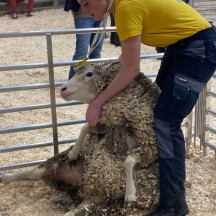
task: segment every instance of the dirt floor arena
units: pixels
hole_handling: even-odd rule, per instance
[[[52,189],[47,186],[42,182],[18,182],[6,185],[0,184],[0,216],[59,216],[64,215],[71,209],[71,201],[68,196],[68,202],[61,204],[61,197],[67,195]],[[197,147],[191,146],[187,162],[187,179],[186,183],[187,193],[187,198],[191,216],[216,216],[216,164],[214,152],[209,151],[209,157],[202,157],[202,151],[197,144]],[[33,17],[26,17],[25,14],[19,14],[18,20],[12,20],[9,15],[0,17],[0,32],[18,32],[56,29],[69,29],[73,27],[72,16],[70,12],[64,12],[62,8],[57,10],[46,10],[35,12]],[[23,37],[21,38],[0,39],[0,64],[3,65],[47,62],[46,45],[46,37]],[[0,98],[0,108],[27,105],[49,103],[49,90],[43,89],[41,90],[32,90],[7,93],[1,93]],[[4,86],[25,85],[37,83],[48,83],[48,69],[37,69],[0,72],[0,87]],[[51,116],[50,109],[38,110],[14,113],[0,115],[0,128],[4,128],[25,125],[31,125],[51,122]],[[17,145],[43,142],[52,140],[52,133],[51,128],[31,131],[7,134],[0,135],[0,148]],[[45,159],[53,155],[53,149],[50,147],[31,149],[9,153],[0,154],[0,165],[12,164],[29,161]],[[75,44],[75,35],[59,35],[53,37],[53,49],[54,61],[67,61],[71,59]],[[86,104],[72,107],[63,107],[57,109],[58,121],[81,118],[85,115]],[[59,127],[59,139],[63,139],[71,137],[77,137],[81,125]],[[114,46],[109,43],[109,37],[104,42],[102,57],[117,57],[120,52],[120,48]],[[156,72],[161,61],[154,59],[142,61],[141,66],[142,71],[146,73],[151,72]],[[55,70],[55,81],[67,81],[69,67],[57,67]],[[155,49],[142,45],[142,53],[155,53]],[[56,88],[57,102],[62,100],[59,96],[59,88]],[[69,146],[67,145],[60,145],[60,152]],[[216,118],[212,118],[211,122],[215,127],[216,123]],[[212,134],[210,140],[216,142],[215,138]],[[211,20],[216,20],[216,17],[206,17]],[[215,101],[212,100],[211,105],[215,108]],[[216,90],[216,84],[212,83],[213,89]]]

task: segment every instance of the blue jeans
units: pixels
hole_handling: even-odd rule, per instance
[[[87,57],[88,51],[93,41],[93,39],[95,35],[94,33],[90,34],[76,34],[76,44],[75,53],[73,56],[73,60],[81,60]],[[92,18],[85,17],[81,18],[76,18],[74,19],[75,27],[76,29],[85,28],[90,28],[99,27],[100,23],[100,21],[96,21]],[[103,43],[103,38],[102,38],[100,42],[94,50],[90,55],[89,58],[91,59],[100,58],[101,56],[101,51]],[[70,68],[69,75],[69,79],[73,77],[75,75],[74,68],[72,65]],[[99,34],[97,42],[99,41],[101,37],[103,37],[102,34]]]
[[[181,40],[175,44],[168,46],[163,57],[156,81],[162,92],[156,104],[154,114],[155,119],[154,124],[157,139],[157,143],[159,154],[159,171],[160,197],[159,206],[162,208],[177,208],[186,205],[184,184],[186,175],[185,174],[185,143],[183,134],[181,128],[181,124],[184,118],[190,113],[194,106],[202,89],[214,73],[216,69],[216,29],[213,27],[199,32],[191,37]]]

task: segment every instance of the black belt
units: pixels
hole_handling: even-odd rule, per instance
[[[216,37],[216,27],[212,25],[212,27],[202,30],[191,36],[187,38],[183,39],[176,43],[182,42],[187,43],[197,40],[200,40],[205,39],[211,36],[211,35],[215,35]]]

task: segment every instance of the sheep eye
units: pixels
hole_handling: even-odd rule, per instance
[[[93,74],[93,72],[89,72],[85,75],[88,77],[91,77]]]

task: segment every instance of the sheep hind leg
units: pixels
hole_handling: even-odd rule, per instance
[[[36,167],[36,168],[33,169],[28,171],[24,171],[12,173],[0,173],[0,182],[3,183],[8,183],[17,181],[32,180],[41,180],[44,175],[45,171],[46,171],[45,169]]]
[[[136,157],[131,156],[133,155],[128,155],[124,163],[125,164],[126,180],[126,185],[125,202],[125,206],[128,207],[133,206],[136,202],[136,190],[133,177],[133,168],[137,162]]]

